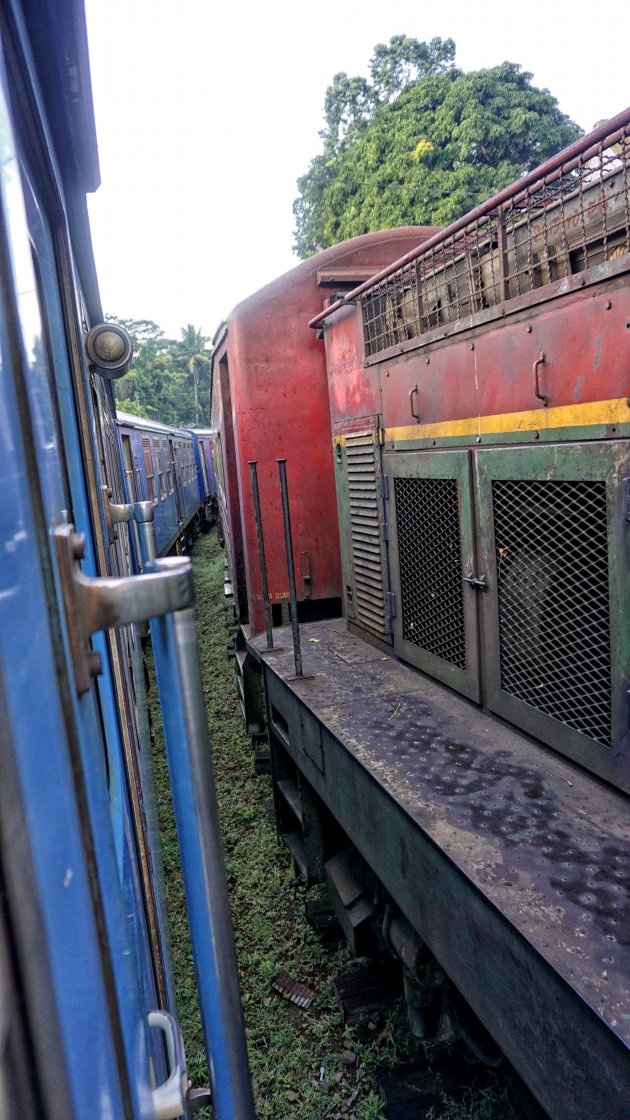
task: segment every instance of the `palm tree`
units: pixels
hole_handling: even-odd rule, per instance
[[[211,362],[211,356],[206,347],[210,340],[201,334],[201,329],[197,330],[192,324],[188,324],[185,328],[181,328],[181,338],[177,343],[178,364],[192,376],[194,391],[195,413],[195,426],[199,426],[199,385],[200,373],[205,369],[209,369]]]

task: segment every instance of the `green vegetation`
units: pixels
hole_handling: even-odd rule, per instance
[[[271,792],[270,777],[255,775],[250,743],[245,734],[236,697],[233,663],[226,658],[226,646],[234,631],[232,612],[223,595],[223,555],[213,532],[196,543],[193,559],[204,688],[214,759],[250,1059],[259,1120],[278,1120],[299,1116],[299,1120],[382,1120],[380,1098],[375,1089],[375,1071],[415,1060],[418,1045],[408,1032],[404,1004],[399,1002],[385,1021],[367,1021],[356,1029],[345,1028],[334,997],[332,979],[355,967],[344,947],[326,952],[304,918],[305,889],[296,882],[287,852],[279,846],[266,808]],[[191,1081],[197,1087],[207,1082],[174,823],[168,793],[168,776],[159,724],[159,709],[152,689],[152,716],[157,735],[154,756],[179,1017],[183,1029]],[[470,1092],[461,1108],[444,1093],[444,1110],[433,1120],[514,1120],[499,1091]],[[316,991],[310,1010],[302,1011],[272,989],[272,980],[283,970]]]
[[[114,382],[117,406],[122,410],[179,427],[203,427],[209,425],[209,400],[211,353],[208,347],[209,340],[191,324],[181,329],[180,340],[167,339],[159,326],[152,321],[118,319],[108,316],[127,329],[134,340],[134,356],[131,371],[123,378]]]
[[[409,224],[448,224],[530,170],[581,135],[577,126],[559,110],[554,96],[531,85],[531,75],[509,61],[490,69],[466,73],[454,66],[455,44],[451,39],[423,43],[405,36],[394,36],[388,45],[377,44],[370,65],[371,81],[339,72],[325,93],[323,147],[298,182],[299,195],[294,204],[296,252],[302,259],[343,239],[377,229]]]

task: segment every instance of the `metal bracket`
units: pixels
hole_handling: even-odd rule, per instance
[[[471,574],[471,575],[462,577],[464,581],[476,590],[483,591],[487,591],[486,575],[475,576]]]
[[[154,560],[147,574],[122,578],[85,576],[79,564],[85,556],[85,538],[76,532],[73,525],[67,524],[55,529],[54,534],[77,689],[80,695],[90,689],[93,678],[102,671],[100,655],[88,646],[89,638],[95,632],[151,619],[189,607],[194,601],[192,566],[188,558],[177,557]]]
[[[626,521],[630,521],[630,476],[627,476],[622,479],[623,495],[624,518]]]
[[[111,544],[118,539],[118,533],[116,525],[125,522],[129,522],[134,518],[135,508],[133,504],[116,504],[111,502],[112,492],[108,486],[104,485],[101,488],[102,494],[108,542]]]

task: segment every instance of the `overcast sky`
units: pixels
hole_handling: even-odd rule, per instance
[[[587,6],[565,0],[540,5],[458,0],[431,5],[403,0],[309,5],[281,0],[258,3],[245,0],[86,0],[102,187],[89,201],[94,245],[105,311],[122,317],[153,319],[172,337],[189,321],[209,336],[236,303],[297,263],[291,251],[296,180],[319,150],[324,90],[338,70],[367,76],[373,46],[401,33],[423,40],[452,37],[457,45],[456,64],[466,70],[493,66],[508,59],[533,73],[535,85],[548,88],[558,99],[561,109],[586,130],[630,104],[628,73],[630,2],[617,0]]]

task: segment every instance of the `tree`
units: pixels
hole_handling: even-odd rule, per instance
[[[209,339],[201,334],[201,330],[197,330],[189,323],[185,328],[181,328],[181,339],[176,345],[175,355],[179,366],[187,371],[192,379],[194,390],[195,414],[195,426],[199,426],[199,393],[200,381],[204,374],[209,374],[211,366],[211,356],[207,349]]]
[[[452,40],[433,40],[428,44],[397,35],[387,46],[377,44],[370,66],[372,85],[338,74],[327,94],[323,152],[314,158],[306,174],[298,180],[299,195],[294,204],[296,224],[294,247],[301,259],[339,241],[373,230],[404,224],[446,224],[506,186],[581,135],[577,126],[559,110],[556,99],[547,91],[531,86],[531,75],[512,63],[466,74],[453,66],[455,46]]]
[[[443,40],[437,37],[426,43],[401,35],[391,37],[389,44],[376,44],[370,64],[370,73],[378,104],[389,101],[401,93],[404,88],[421,80],[426,77],[442,73],[453,66],[456,48],[453,39]]]
[[[149,320],[129,320],[117,318],[118,322],[128,330],[134,340],[134,356],[131,370],[126,376],[114,383],[117,404],[121,409],[175,426],[185,427],[199,424],[199,389],[203,377],[198,370],[187,369],[186,362],[191,355],[183,356],[183,341],[168,340],[158,325]],[[200,332],[194,332],[197,339],[206,342]],[[182,329],[182,336],[188,333]]]

